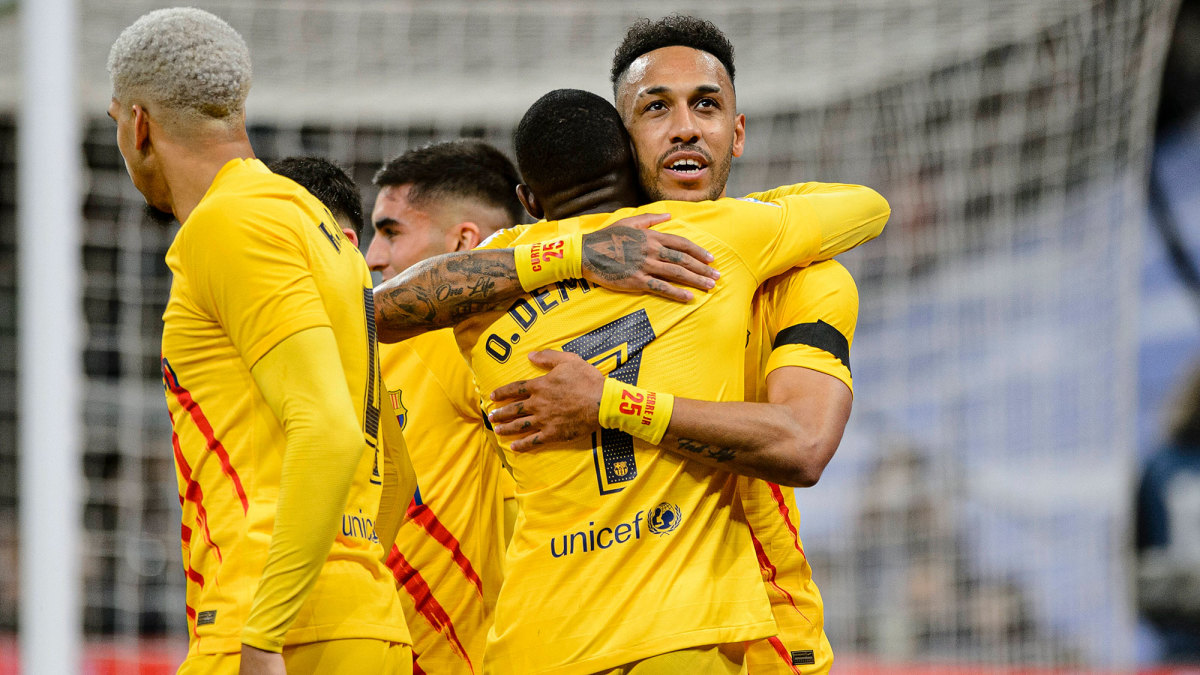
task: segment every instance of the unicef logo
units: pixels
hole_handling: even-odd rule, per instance
[[[660,536],[669,534],[678,528],[681,518],[680,509],[675,504],[664,502],[651,509],[648,513],[648,528],[650,532]]]

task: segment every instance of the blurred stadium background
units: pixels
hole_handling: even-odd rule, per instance
[[[1147,193],[1162,72],[1180,0],[728,0],[724,2],[434,1],[195,0],[236,27],[250,43],[256,77],[248,108],[252,140],[260,157],[323,154],[350,169],[371,203],[370,177],[384,159],[427,141],[472,135],[511,150],[510,133],[526,106],[551,87],[574,86],[609,95],[607,72],[613,48],[634,18],[680,11],[706,16],[727,32],[737,49],[739,107],[747,116],[747,150],[734,166],[730,195],[806,179],[866,184],[878,188],[893,205],[893,218],[882,239],[845,258],[859,283],[862,305],[854,358],[857,400],[844,443],[818,487],[798,491],[806,549],[825,596],[828,633],[840,657],[835,672],[1126,672],[1157,659],[1157,641],[1136,613],[1132,502],[1139,459],[1161,436],[1158,413],[1168,389],[1200,349],[1196,313],[1148,222]],[[171,283],[162,259],[173,233],[147,220],[115,146],[104,61],[119,30],[161,2],[80,0],[77,56],[83,172],[81,211],[82,390],[61,392],[81,400],[83,436],[75,471],[83,478],[78,537],[83,575],[82,624],[88,643],[88,672],[172,672],[186,645],[176,487],[158,365],[161,312]],[[18,584],[17,377],[17,245],[37,247],[50,283],[59,261],[55,242],[16,235],[17,112],[22,102],[19,2],[0,4],[0,215],[0,633],[0,673],[15,672],[19,604],[35,592]],[[1167,192],[1193,245],[1198,201],[1200,132],[1168,138]]]

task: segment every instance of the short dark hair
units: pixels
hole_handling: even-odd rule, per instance
[[[418,204],[430,199],[453,198],[470,198],[504,210],[513,224],[524,221],[524,210],[516,194],[516,187],[521,181],[512,162],[504,153],[487,143],[473,138],[432,143],[406,152],[388,161],[374,176],[373,183],[379,188],[406,185],[411,185],[407,198],[410,203]]]
[[[683,46],[693,48],[710,54],[719,60],[726,70],[732,83],[735,74],[733,45],[719,28],[710,21],[687,15],[674,14],[652,22],[645,18],[637,20],[627,31],[624,38],[614,53],[611,71],[611,80],[615,95],[619,80],[634,60],[651,51],[670,46]]]
[[[609,101],[593,93],[576,89],[558,89],[545,94],[532,105],[521,119],[514,135],[514,144],[521,175],[534,194],[540,197],[587,184],[613,171],[632,170],[632,156],[627,133],[617,110]]]
[[[287,157],[268,164],[268,168],[274,173],[287,177],[302,186],[325,205],[335,217],[342,217],[348,219],[350,223],[340,223],[351,226],[360,238],[363,230],[363,209],[361,192],[347,172],[329,160],[317,157]]]

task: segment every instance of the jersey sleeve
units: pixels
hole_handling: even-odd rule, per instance
[[[204,213],[195,214],[188,221],[189,237],[187,249],[188,271],[199,306],[214,316],[227,333],[248,367],[252,367],[261,357],[286,338],[302,330],[331,324],[312,275],[307,254],[299,230],[303,216],[297,208],[287,203],[255,212],[239,210],[237,202],[209,206]]]
[[[763,287],[766,322],[771,350],[762,377],[781,367],[796,366],[818,371],[837,378],[853,391],[850,356],[857,320],[859,299],[856,285],[848,270],[837,261],[824,261],[802,269],[791,270],[771,280]]]
[[[717,216],[735,221],[737,225],[724,227],[721,236],[729,243],[754,274],[759,283],[792,267],[800,267],[835,256],[875,237],[881,232],[890,214],[890,209],[885,199],[872,189],[862,186],[840,185],[826,189],[805,188],[803,192],[795,185],[791,190],[797,194],[778,193],[774,201],[746,200],[722,200],[728,211]]]
[[[521,224],[496,231],[477,246],[476,250],[513,248],[513,242],[530,226],[527,224]]]

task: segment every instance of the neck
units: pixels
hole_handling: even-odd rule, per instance
[[[545,200],[545,217],[549,220],[557,220],[595,213],[607,213],[639,204],[639,196],[630,187],[630,182],[617,175],[608,174],[590,182],[550,196]]]
[[[227,163],[234,159],[255,157],[246,132],[242,129],[237,132],[216,138],[207,137],[176,145],[168,160],[164,162],[163,173],[171,198],[171,209],[178,221],[184,223],[209,189],[216,176]]]

